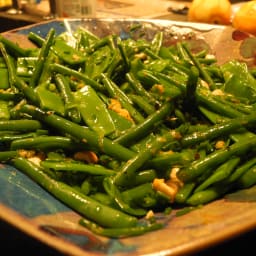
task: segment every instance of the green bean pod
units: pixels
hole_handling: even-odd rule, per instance
[[[144,225],[127,228],[103,228],[95,223],[92,222],[86,219],[80,219],[79,223],[83,226],[84,226],[93,232],[98,235],[114,238],[118,238],[134,236],[143,235],[144,233],[160,229],[164,226],[163,225],[162,223],[155,223]]]
[[[59,136],[50,136],[45,135],[41,136],[32,137],[17,139],[12,141],[10,147],[11,150],[24,149],[47,150],[54,150],[59,149],[72,150],[79,148],[77,144],[71,139],[67,137]]]
[[[73,122],[78,123],[81,121],[81,117],[79,112],[75,103],[75,100],[71,90],[70,87],[68,80],[61,74],[56,74],[55,77],[56,84],[58,88],[65,103],[65,107],[66,109],[67,115]]]
[[[229,189],[229,186],[212,186],[214,187],[210,187],[204,190],[193,193],[186,201],[186,204],[194,206],[203,205],[208,203],[214,200],[219,198],[225,194]]]
[[[54,38],[55,38],[55,30],[52,28],[51,28],[47,35],[47,37],[42,46],[40,50],[37,62],[31,78],[30,79],[29,85],[33,88],[36,87],[40,79],[42,70],[43,70],[44,64],[47,56],[48,56],[50,49],[51,45],[52,46]]]
[[[172,110],[172,104],[169,102],[167,102],[158,110],[154,113],[150,115],[141,123],[126,130],[118,137],[117,137],[114,141],[123,145],[131,144],[145,136],[151,132],[153,128],[166,118],[168,114],[170,114]]]
[[[45,167],[43,168],[48,168],[55,171],[69,172],[67,171],[76,172],[82,172],[87,173],[91,175],[96,175],[109,176],[114,175],[117,173],[116,172],[110,169],[108,169],[101,165],[97,164],[87,164],[78,162],[62,161],[45,160],[41,162],[41,166]]]
[[[192,163],[189,167],[182,169],[177,174],[180,179],[185,182],[193,181],[194,179],[204,173],[207,169],[211,168],[215,168],[218,165],[228,160],[230,157],[235,156],[242,156],[244,155],[256,145],[256,137],[248,139],[247,139],[241,142],[234,143],[234,144],[229,147],[222,150],[218,150],[208,155],[204,158],[193,162]]]
[[[43,168],[24,158],[18,157],[20,158],[14,158],[12,162],[15,167],[27,175],[36,182],[48,191],[58,199],[83,216],[95,222],[104,227],[119,228],[124,228],[137,226],[136,225],[138,221],[135,217],[126,214],[113,208],[106,206],[79,192],[75,189],[68,185],[62,182],[55,180],[46,174]]]
[[[38,119],[50,126],[64,133],[69,134],[75,138],[83,145],[88,145],[102,152],[121,160],[128,160],[133,157],[136,153],[127,148],[120,145],[120,144],[116,143],[105,137],[100,137],[99,134],[86,127],[82,126],[50,112],[45,112],[38,108],[34,106],[29,105],[25,105],[22,107],[22,111],[33,116],[36,119]]]

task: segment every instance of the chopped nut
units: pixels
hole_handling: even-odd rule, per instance
[[[154,189],[163,193],[169,197],[171,202],[173,202],[176,194],[178,190],[174,187],[167,185],[164,181],[164,179],[160,179],[156,178],[153,181],[153,189]]]
[[[216,142],[215,147],[217,149],[222,149],[226,147],[225,141],[221,140],[220,140]]]
[[[34,157],[36,154],[37,153],[33,150],[26,150],[22,149],[18,151],[18,152],[21,157],[28,158]]]
[[[149,210],[146,215],[145,218],[146,219],[150,219],[154,217],[154,212],[151,210]]]
[[[121,116],[122,116],[132,122],[133,122],[133,120],[131,116],[130,115],[130,114],[126,109],[122,108],[121,104],[118,100],[114,99],[111,99],[111,103],[109,104],[108,108],[114,111],[120,115]]]
[[[84,161],[90,163],[97,163],[98,161],[98,157],[95,152],[91,151],[79,151],[74,154],[74,158],[75,160]]]

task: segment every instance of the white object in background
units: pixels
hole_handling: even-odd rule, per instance
[[[95,17],[96,15],[96,0],[56,0],[56,8],[57,16],[59,17],[78,18],[82,18]]]

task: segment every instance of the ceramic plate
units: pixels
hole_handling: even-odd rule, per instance
[[[235,200],[230,197],[226,197],[208,204],[198,209],[181,216],[176,216],[174,210],[168,218],[166,228],[140,236],[120,239],[113,239],[97,236],[78,224],[80,216],[54,198],[34,182],[11,166],[0,165],[0,218],[51,247],[66,254],[83,256],[90,255],[103,255],[110,254],[116,256],[135,255],[185,255],[217,244],[225,240],[252,229],[256,228],[256,201],[245,196],[241,196]],[[112,33],[118,34],[123,38],[129,37],[128,28],[134,24],[140,24],[146,38],[151,39],[156,31],[164,30],[166,43],[171,43],[181,39],[193,40],[195,47],[207,46],[217,57],[220,64],[230,59],[238,59],[246,61],[249,66],[256,62],[252,55],[255,50],[255,42],[253,38],[245,36],[229,27],[219,26],[212,26],[203,24],[176,22],[165,20],[122,20],[96,19],[94,20],[54,20],[15,30],[4,33],[4,36],[25,47],[31,45],[26,36],[31,31],[38,33],[44,37],[52,26],[58,34],[66,30],[71,32],[79,26],[85,27],[97,35],[102,36]],[[256,193],[254,188],[245,191],[244,195]]]

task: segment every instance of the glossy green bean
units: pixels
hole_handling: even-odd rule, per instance
[[[71,139],[66,137],[60,136],[50,136],[45,135],[41,136],[38,136],[34,137],[17,139],[12,141],[10,147],[11,150],[24,149],[47,150],[45,151],[51,150],[64,149],[66,150],[79,149],[78,144],[76,143]]]
[[[65,104],[67,115],[73,122],[78,123],[81,121],[81,117],[79,112],[75,103],[75,100],[70,87],[68,80],[64,76],[60,74],[56,74],[55,77],[56,84],[61,94],[63,100]]]
[[[195,193],[200,191],[204,190],[213,184],[221,181],[228,177],[234,170],[239,163],[240,162],[240,158],[239,157],[235,157],[229,159],[224,163],[217,168],[208,178],[196,187],[194,191]]]
[[[166,134],[155,136],[152,138],[150,137],[145,144],[146,144],[146,147],[143,147],[137,155],[136,155],[124,164],[119,172],[115,175],[114,179],[114,183],[119,186],[131,186],[133,180],[136,175],[137,170],[140,168],[158,152],[162,147],[170,142],[175,140],[174,136],[169,132],[164,133]]]
[[[65,75],[73,76],[80,80],[85,82],[85,83],[90,85],[91,86],[95,89],[101,91],[103,90],[103,86],[101,84],[94,80],[89,77],[85,74],[70,68],[66,66],[59,64],[55,63],[50,65],[50,68],[52,72],[57,72],[62,74]]]
[[[95,222],[104,227],[121,228],[134,227],[138,222],[137,218],[133,217],[115,209],[102,204],[83,194],[74,189],[68,185],[62,182],[55,180],[45,173],[43,168],[36,165],[32,162],[24,158],[18,157],[20,158],[14,158],[12,162],[16,168],[23,172],[31,178],[36,182],[43,187],[57,198],[79,213],[83,216]]]
[[[243,140],[245,141],[235,143],[229,147],[222,150],[218,150],[208,155],[204,158],[193,162],[190,166],[179,171],[177,175],[182,181],[187,182],[194,180],[194,179],[202,174],[206,169],[210,168],[214,168],[218,165],[224,162],[228,159],[233,156],[241,156],[245,155],[248,151],[256,145],[256,138],[250,138],[252,139]]]
[[[225,194],[229,189],[229,187],[217,186],[213,186],[215,187],[209,187],[209,188],[195,193],[190,196],[186,201],[187,204],[190,205],[194,206],[203,205],[208,203],[214,200],[219,198]]]
[[[24,119],[20,119],[16,120],[0,120],[0,130],[3,131],[14,131],[25,132],[34,131],[42,128],[42,126],[40,122],[36,120]]]
[[[98,175],[109,176],[117,174],[115,173],[117,172],[110,169],[108,169],[101,165],[97,164],[87,164],[79,162],[63,161],[58,161],[46,160],[41,162],[41,166],[43,166],[45,168],[49,168],[52,170],[57,171],[68,172],[66,171],[77,172],[82,172],[87,173],[93,175]]]
[[[172,104],[167,102],[158,110],[154,113],[150,115],[141,123],[135,126],[133,126],[129,129],[124,131],[121,135],[114,140],[114,141],[123,145],[131,144],[135,141],[137,141],[151,132],[153,128],[165,119],[172,111]]]
[[[48,33],[44,43],[43,43],[41,48],[40,51],[37,62],[29,83],[30,87],[35,87],[37,86],[41,76],[41,73],[43,69],[46,57],[48,56],[50,49],[51,45],[52,46],[54,38],[55,38],[55,31],[52,27],[52,29],[50,29]]]
[[[110,95],[110,97],[117,98],[119,98],[118,99],[123,107],[127,110],[135,121],[135,122],[140,123],[144,121],[144,118],[140,112],[133,106],[133,102],[127,96],[111,79],[104,74],[102,74],[102,81],[106,89]]]
[[[80,142],[86,146],[87,145],[91,146],[95,148],[101,152],[105,153],[122,160],[128,160],[133,157],[135,153],[127,148],[124,147],[117,143],[115,143],[107,138],[106,137],[102,138],[95,132],[86,127],[81,126],[57,115],[52,113],[48,113],[41,110],[33,106],[26,105],[22,107],[22,111],[33,116],[36,119],[38,119],[50,126],[64,133],[69,134],[75,138]]]
[[[144,234],[144,233],[152,231],[157,230],[163,227],[163,223],[154,223],[143,226],[139,226],[128,228],[103,228],[96,224],[86,219],[80,219],[79,223],[92,231],[96,234],[103,236],[105,236],[115,238],[120,238],[125,237],[136,236]]]
[[[213,80],[209,74],[203,67],[199,61],[193,54],[185,43],[182,43],[182,47],[183,47],[190,58],[191,60],[198,69],[201,75],[209,85],[209,86],[211,89],[215,89],[216,87],[216,86]]]
[[[113,178],[111,177],[105,177],[103,183],[104,188],[107,193],[118,206],[122,211],[133,216],[139,216],[137,217],[145,216],[147,211],[145,209],[137,207],[136,208],[131,206],[129,201],[125,201],[123,198],[122,194],[118,187],[116,185]]]

